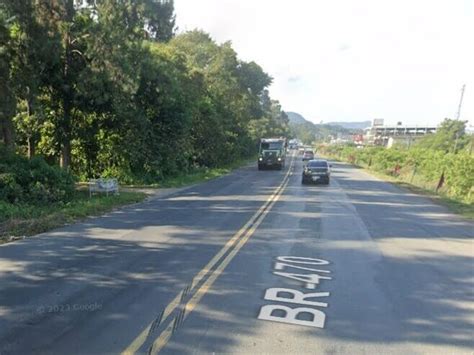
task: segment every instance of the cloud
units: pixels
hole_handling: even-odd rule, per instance
[[[351,46],[347,44],[343,44],[339,46],[338,50],[342,52],[345,51],[349,50],[351,47]]]
[[[209,33],[219,42],[230,40],[242,59],[255,61],[275,79],[270,89],[272,97],[279,100],[285,110],[298,112],[308,117],[319,117],[327,121],[369,120],[375,117],[383,117],[389,123],[403,122],[418,124],[436,124],[446,117],[453,117],[457,109],[460,88],[463,84],[467,85],[461,119],[474,119],[474,47],[470,45],[474,31],[474,2],[470,0],[453,0],[448,3],[428,0],[400,0],[391,2],[376,0],[340,0],[336,1],[304,0],[231,0],[175,0],[177,22],[180,28],[201,28]]]
[[[290,76],[292,77],[288,77],[287,80],[288,83],[293,84],[300,82],[302,79],[302,77],[300,76]]]

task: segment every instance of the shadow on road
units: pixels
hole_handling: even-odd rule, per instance
[[[383,182],[370,180],[349,167],[336,165],[335,170],[336,183],[330,186],[301,186],[297,170],[282,197],[254,235],[223,273],[199,305],[175,332],[165,351],[173,353],[252,351],[260,340],[269,342],[282,352],[295,352],[294,348],[287,348],[286,328],[292,337],[321,341],[337,352],[350,351],[343,344],[398,346],[404,343],[435,346],[452,346],[469,352],[474,346],[472,335],[473,267],[472,249],[466,251],[463,242],[473,237],[472,225],[461,219],[445,219],[446,211],[423,198],[403,191]],[[252,215],[281,181],[281,173],[262,172],[269,179],[254,178],[255,171],[244,169],[237,173],[179,193],[131,207],[54,232],[45,236],[0,247],[0,353],[52,352],[56,353],[81,352],[93,353],[120,352],[151,322],[158,317],[164,308]],[[325,330],[281,324],[273,339],[268,339],[267,323],[256,319],[266,288],[286,286],[272,272],[274,258],[280,254],[326,258],[331,261],[332,280],[321,283],[322,290],[331,292]],[[328,239],[324,232],[323,219],[342,219],[349,215],[366,226],[371,239],[364,238],[352,230],[343,230],[333,239]],[[49,306],[86,305],[97,304],[101,309],[73,311],[61,309],[49,311]],[[149,334],[144,350],[163,328],[163,324]],[[337,200],[341,187],[349,202]],[[314,348],[302,348],[307,352],[315,352]]]

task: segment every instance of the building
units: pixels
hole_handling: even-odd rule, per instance
[[[403,143],[401,144],[411,145],[415,140],[428,134],[436,133],[438,127],[434,126],[404,125],[400,122],[395,125],[384,125],[382,119],[376,119],[371,127],[366,129],[364,139],[365,143],[371,145],[391,146],[395,143]]]
[[[364,143],[364,135],[362,134],[353,134],[352,136],[352,140],[354,144],[359,145],[363,145]]]

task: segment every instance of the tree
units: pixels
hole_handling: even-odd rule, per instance
[[[36,7],[38,22],[44,26],[49,36],[48,41],[52,42],[50,60],[47,64],[49,81],[48,85],[51,91],[51,98],[54,103],[53,107],[57,113],[55,125],[56,129],[56,137],[60,151],[60,165],[65,169],[69,169],[71,162],[71,148],[74,102],[76,93],[77,81],[80,72],[86,66],[80,47],[80,38],[82,34],[77,31],[81,26],[77,26],[76,11],[73,0],[53,1],[39,0]]]
[[[196,82],[201,84],[195,89],[199,90],[192,128],[192,134],[195,150],[198,154],[197,160],[198,164],[209,165],[216,165],[249,155],[255,151],[254,140],[249,129],[250,121],[264,117],[264,111],[262,98],[266,87],[270,85],[272,79],[254,62],[247,63],[239,59],[230,42],[219,44],[215,43],[207,33],[195,30],[176,37],[169,43],[186,57],[188,69]]]
[[[142,0],[142,13],[149,38],[152,40],[160,42],[167,42],[174,36],[175,28],[174,1],[172,0]]]
[[[289,122],[287,114],[283,111],[279,102],[270,98],[268,90],[264,90],[264,91],[260,98],[263,114],[261,118],[254,119],[249,124],[249,129],[255,143],[261,138],[268,137],[289,137],[290,133],[289,128]]]
[[[17,136],[18,150],[32,156],[37,152],[83,179],[111,174],[125,182],[141,181],[149,182],[198,167],[215,167],[254,153],[257,135],[252,132],[252,122],[259,122],[259,127],[274,135],[285,135],[288,129],[287,118],[277,101],[272,100],[266,90],[272,80],[257,63],[241,61],[230,43],[217,44],[207,33],[195,31],[174,37],[174,1],[150,0],[91,0],[80,4],[73,0],[17,0],[0,8],[0,71],[4,80],[0,81],[1,99],[0,115],[3,141],[11,144],[13,140],[11,121],[13,115]]]
[[[14,95],[12,87],[13,83],[11,76],[11,67],[12,53],[10,31],[12,15],[5,6],[0,6],[0,90],[0,133],[4,143],[9,149],[13,149],[15,144],[14,137],[14,130],[12,122],[12,118],[15,113],[15,106]]]
[[[142,178],[151,179],[174,172],[180,167],[186,166],[188,159],[182,159],[182,136],[188,119],[186,114],[188,105],[184,93],[185,85],[182,80],[186,73],[186,67],[183,59],[161,51],[164,45],[144,40],[144,25],[143,2],[127,1],[118,4],[112,0],[105,0],[97,3],[94,14],[94,21],[87,25],[87,33],[91,35],[84,39],[86,45],[83,52],[88,66],[81,73],[78,82],[75,102],[77,111],[73,148],[73,158],[81,165],[76,168],[79,174],[85,170],[88,176],[96,176],[104,173],[119,176],[123,179],[131,179],[135,176]]]
[[[144,35],[144,25],[139,12],[139,3],[129,0],[119,2],[108,0],[97,1],[96,8],[75,8],[73,0],[66,1],[41,1],[37,14],[40,23],[44,25],[50,35],[49,41],[53,42],[51,60],[48,64],[49,72],[48,88],[51,94],[51,111],[57,112],[54,119],[54,134],[60,150],[60,163],[62,167],[69,168],[71,164],[73,143],[85,138],[90,144],[90,136],[78,136],[78,133],[86,133],[82,128],[87,122],[98,131],[100,125],[114,126],[118,124],[117,113],[125,120],[133,119],[132,99],[138,86],[134,71],[140,67],[141,48]],[[92,147],[93,143],[86,146]]]
[[[465,131],[467,121],[454,120],[446,118],[441,124],[435,134],[428,135],[419,140],[416,145],[419,147],[443,151],[446,153],[452,152],[456,153],[466,147],[469,143],[469,137],[466,136]]]
[[[16,130],[20,139],[26,140],[28,151],[28,156],[31,158],[35,153],[36,145],[39,138],[39,132],[41,124],[41,109],[37,107],[38,101],[37,99],[40,94],[45,67],[49,55],[47,35],[45,31],[36,20],[33,2],[30,0],[20,0],[10,3],[11,10],[15,18],[10,32],[13,52],[12,59],[12,80],[14,83],[13,87],[18,107],[18,113],[15,118]]]

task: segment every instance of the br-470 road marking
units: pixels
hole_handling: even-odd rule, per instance
[[[257,319],[277,322],[321,328],[324,328],[326,316],[321,310],[307,307],[301,307],[293,308],[279,304],[262,305]],[[314,273],[297,274],[277,271],[272,272],[276,275],[302,282],[307,289],[315,289],[320,280],[331,280],[332,278],[328,276],[322,276],[314,272],[329,274],[330,270],[318,269],[302,265],[329,265],[327,260],[303,257],[287,256],[279,256],[275,265],[274,270],[283,270],[287,268],[309,271]],[[329,296],[330,292],[319,292],[305,293],[298,290],[283,288],[268,288],[265,293],[264,299],[268,301],[280,302],[315,307],[322,307],[326,308],[329,304],[309,299]],[[311,319],[302,319],[304,315],[308,315]]]

